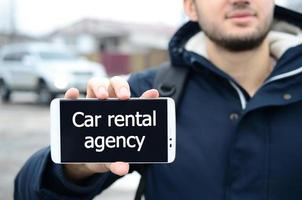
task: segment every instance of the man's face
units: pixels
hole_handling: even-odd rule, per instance
[[[192,0],[196,12],[196,16],[198,21],[206,35],[215,43],[231,51],[243,51],[257,48],[262,43],[270,29],[273,20],[274,0]]]

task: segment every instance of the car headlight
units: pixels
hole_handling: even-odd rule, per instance
[[[54,82],[54,86],[57,88],[62,90],[67,88],[69,83],[69,78],[70,80],[69,76],[65,75],[60,75],[56,77]]]

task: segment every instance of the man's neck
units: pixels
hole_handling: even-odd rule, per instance
[[[270,56],[270,52],[269,45],[267,39],[256,49],[248,51],[240,52],[232,52],[218,46],[208,39],[206,39],[207,52],[209,60],[215,64],[219,68],[228,74],[233,78],[247,91],[250,96],[253,96],[269,75],[273,68],[273,60]]]

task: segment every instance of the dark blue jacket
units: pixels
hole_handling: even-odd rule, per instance
[[[256,94],[252,97],[229,76],[220,70],[205,58],[197,53],[186,50],[185,45],[196,33],[200,32],[200,27],[195,23],[189,22],[180,29],[171,40],[169,48],[173,65],[177,67],[187,67],[191,69],[186,86],[178,108],[177,125],[177,140],[176,159],[174,163],[162,165],[150,165],[147,172],[146,200],[186,199],[223,200],[302,200],[302,46],[294,42],[295,37],[289,37],[292,44],[283,41],[282,49],[276,54],[277,62],[273,71]],[[96,175],[80,185],[75,185],[66,179],[61,166],[53,164],[50,159],[49,147],[37,153],[28,160],[18,175],[15,182],[15,199],[90,199],[114,182],[118,177],[110,173]],[[144,91],[152,87],[156,71],[152,69],[132,76],[129,81],[134,96],[139,96]],[[302,27],[302,17],[298,14],[278,7],[275,11],[275,18],[298,27]],[[289,46],[284,50],[284,44]],[[138,166],[132,166],[134,170]]]

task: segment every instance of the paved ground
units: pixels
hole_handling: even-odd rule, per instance
[[[35,95],[20,93],[13,95],[13,101],[8,104],[2,104],[0,101],[0,199],[8,200],[13,199],[13,184],[14,178],[17,173],[26,160],[36,151],[49,144],[49,110],[48,106],[36,105],[35,102]],[[128,200],[133,199],[139,178],[139,174],[132,174],[134,175],[129,175],[115,183],[112,187],[107,190],[101,195],[95,198],[98,200],[102,199],[111,200],[119,200],[123,199]]]

